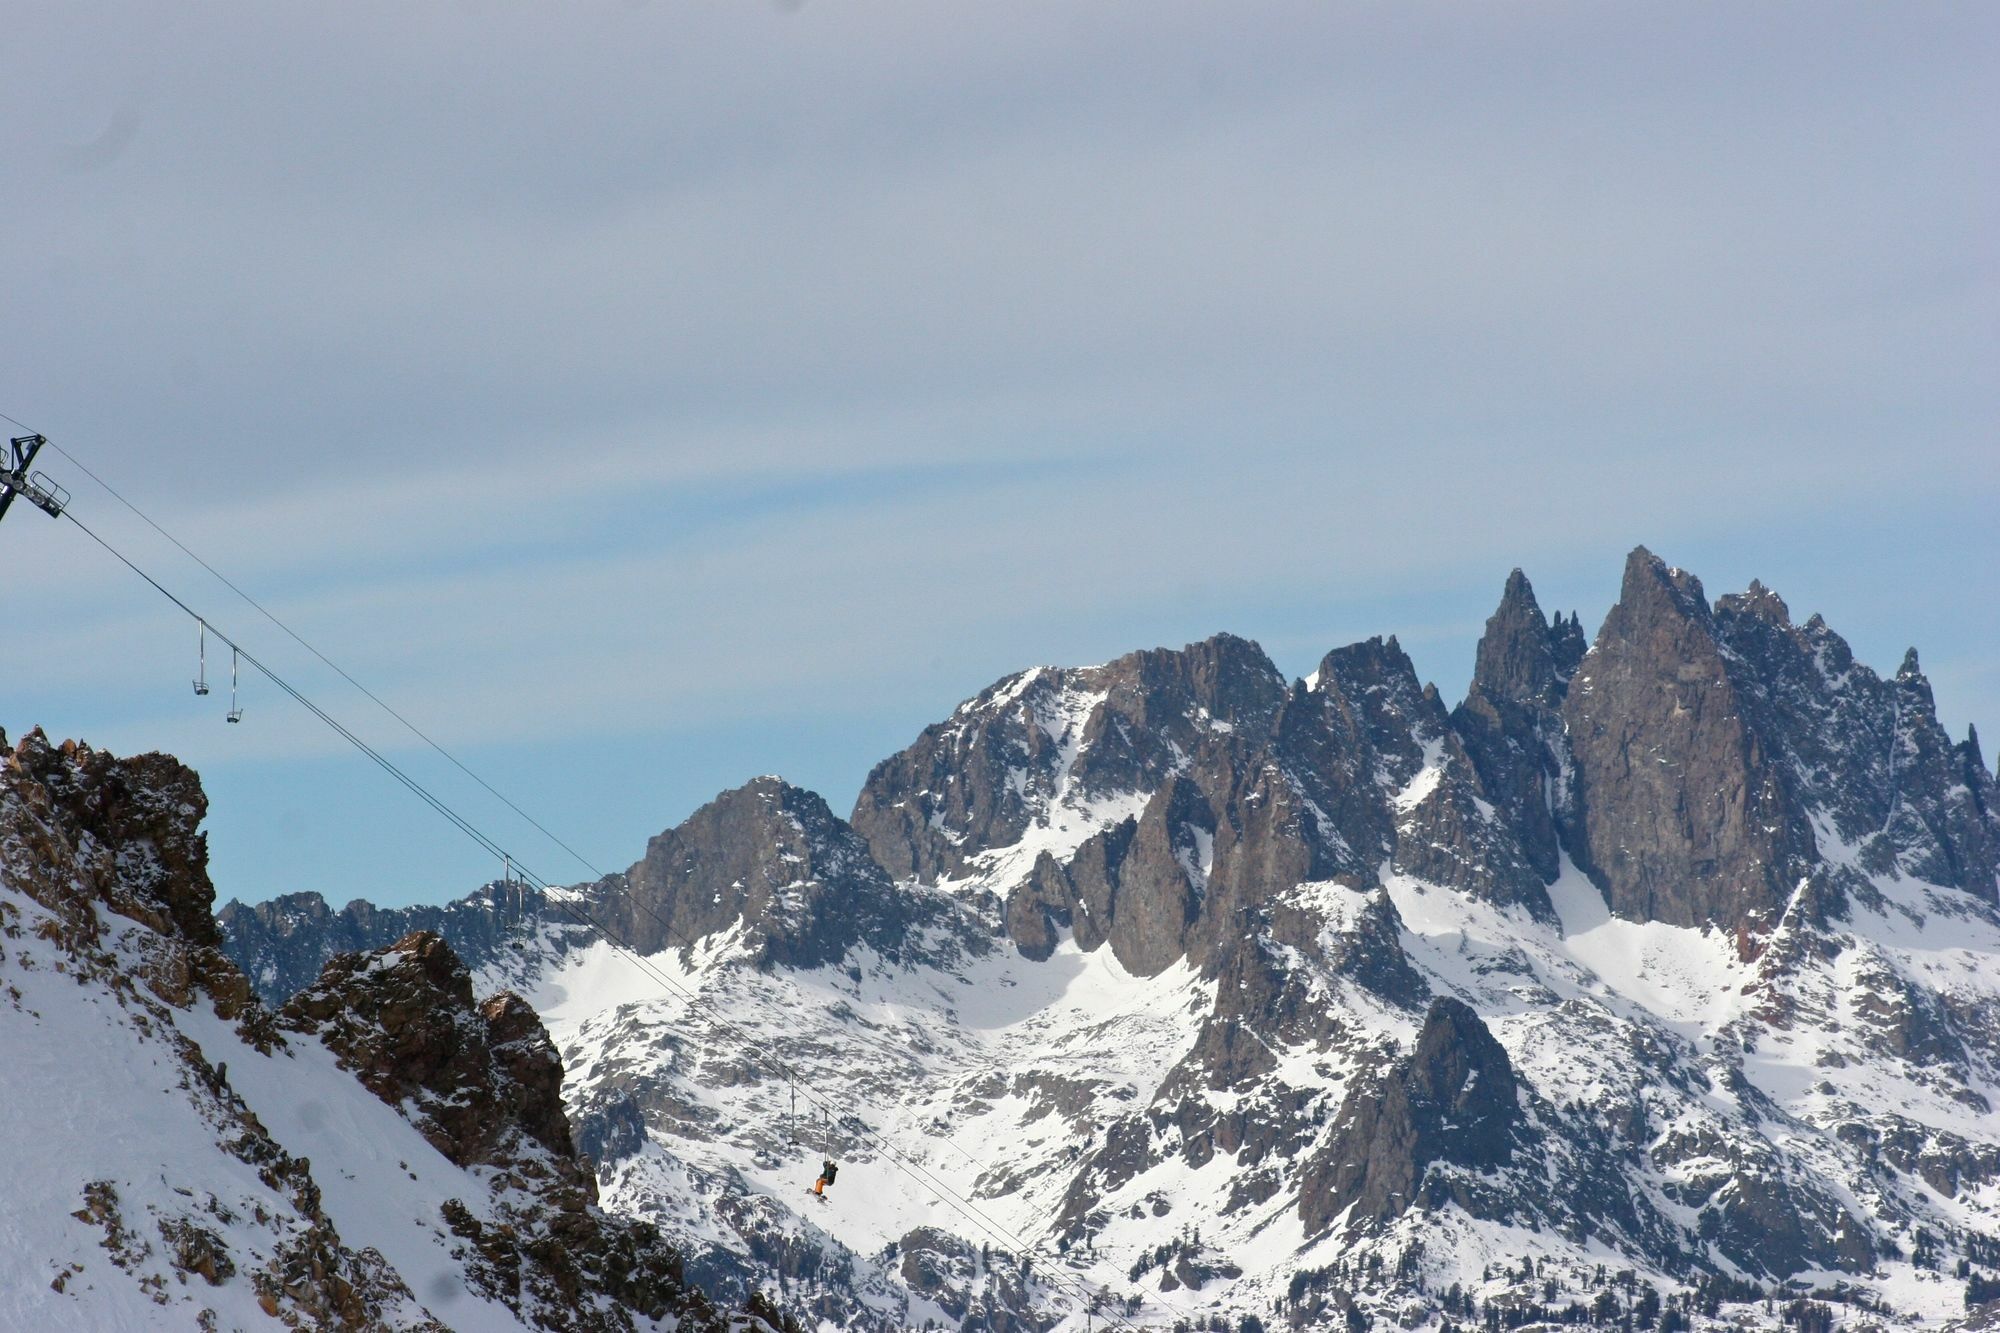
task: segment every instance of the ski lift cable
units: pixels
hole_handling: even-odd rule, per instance
[[[319,660],[452,765],[601,880],[606,874],[504,793],[495,788],[448,749],[325,654],[264,605],[164,527],[62,445],[51,440],[48,444],[111,496],[314,657]],[[0,412],[0,418],[21,425],[17,420]]]
[[[185,614],[205,627],[257,672],[491,855],[510,860],[519,874],[570,919],[598,935],[652,979],[684,996],[692,1007],[705,1003],[722,1031],[741,1040],[753,1063],[774,1069],[802,1086],[807,1098],[829,1112],[837,1108],[829,1097],[822,1095],[787,1062],[757,1055],[762,1046],[748,1033],[722,1014],[716,1001],[691,990],[654,965],[607,926],[584,913],[568,900],[566,891],[528,869],[520,860],[236,641],[68,510],[63,513],[76,527]],[[885,1160],[989,1237],[1026,1256],[1041,1252],[1041,1246],[1025,1242],[865,1125],[855,1136],[877,1150]],[[1046,1284],[1090,1305],[1098,1296],[1065,1272],[1059,1254],[1043,1273]],[[1136,1326],[1113,1316],[1117,1327],[1136,1330]],[[668,930],[693,945],[669,925]]]
[[[385,712],[424,743],[529,824],[601,881],[610,876],[498,789],[276,615],[62,445],[51,440],[49,444],[114,499]],[[644,902],[634,899],[632,904],[685,947],[695,948],[695,942]],[[946,1138],[942,1143],[975,1168],[981,1163],[956,1143]],[[2,412],[0,416],[26,430],[32,428]],[[232,691],[231,721],[242,715],[235,705]],[[269,669],[257,662],[258,670],[269,676]],[[1119,1014],[1106,1021],[1115,1022],[1126,1015]],[[206,622],[196,616],[205,631]],[[512,861],[502,851],[503,860]]]
[[[48,445],[72,463],[105,492],[388,715],[600,880],[611,876],[498,789],[340,665],[150,515],[61,444],[50,439]],[[686,947],[693,948],[695,943],[647,905],[635,900],[633,904]],[[951,1139],[939,1140],[975,1168],[981,1163]],[[1143,1006],[1107,1018],[1101,1026],[1110,1026]],[[33,428],[2,412],[0,417],[26,430]]]

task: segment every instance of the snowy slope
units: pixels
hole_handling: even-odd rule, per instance
[[[80,746],[53,747],[33,732],[0,767],[0,1131],[12,1148],[0,1160],[0,1328],[719,1329],[732,1324],[674,1282],[646,1290],[588,1267],[615,1224],[579,1203],[555,1219],[577,1263],[546,1263],[532,1254],[543,1214],[557,1206],[560,1163],[517,1153],[514,1168],[453,1159],[419,1097],[394,1104],[373,1093],[297,1013],[267,1011],[217,948],[198,822],[203,802],[192,774],[161,755],[121,761]],[[319,1010],[350,1047],[398,1020],[343,1006],[336,995]],[[366,963],[369,975],[391,980],[410,972],[409,951],[388,950]],[[518,1111],[496,1103],[482,1114],[509,1143]],[[536,1028],[495,1059],[532,1059]],[[654,1261],[619,1232],[613,1240],[643,1265]]]

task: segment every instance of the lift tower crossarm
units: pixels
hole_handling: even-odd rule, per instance
[[[10,458],[0,461],[0,519],[4,517],[16,495],[22,496],[52,517],[60,517],[68,501],[67,493],[44,474],[30,471],[36,455],[47,442],[44,436],[34,434],[10,439]]]

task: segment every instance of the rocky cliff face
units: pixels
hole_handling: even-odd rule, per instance
[[[863,944],[890,958],[920,945],[922,931],[941,922],[941,907],[932,897],[902,893],[851,828],[832,814],[821,797],[768,776],[718,796],[677,827],[652,839],[642,860],[595,899],[593,913],[641,953],[683,948],[726,932],[741,930],[758,965],[806,968],[832,965]]]
[[[1453,711],[1452,723],[1494,803],[1505,813],[1526,858],[1544,882],[1553,882],[1560,870],[1560,844],[1557,819],[1567,792],[1567,752],[1561,710],[1571,678],[1587,647],[1579,621],[1558,616],[1552,624],[1544,617],[1527,577],[1517,568],[1508,577],[1500,604],[1479,642],[1473,678],[1465,700]]]
[[[1628,559],[1621,595],[1578,670],[1563,706],[1575,767],[1575,836],[1572,852],[1605,892],[1614,912],[1634,920],[1769,929],[1815,855],[1814,837],[1789,769],[1770,743],[1772,728],[1753,680],[1723,642],[1698,580],[1640,548]]]
[[[471,1287],[544,1328],[599,1329],[690,1315],[697,1324],[718,1322],[714,1309],[686,1287],[680,1256],[649,1226],[599,1212],[594,1174],[578,1159],[561,1096],[562,1060],[532,1008],[507,991],[476,1003],[469,972],[440,936],[416,931],[384,950],[336,956],[315,984],[286,1003],[276,1016],[279,1029],[317,1038],[375,1097],[401,1110],[422,1137],[454,1165],[483,1173],[495,1182],[485,1217],[454,1199],[439,1214],[460,1248]]]
[[[1768,932],[1799,885],[1828,862],[1845,864],[1849,847],[1867,871],[1906,873],[1992,900],[1996,894],[1996,826],[1987,796],[1991,782],[1973,744],[1954,748],[1937,722],[1931,691],[1911,652],[1892,683],[1855,662],[1847,646],[1818,616],[1795,628],[1781,598],[1758,584],[1709,608],[1698,581],[1640,548],[1629,558],[1621,597],[1577,671],[1562,708],[1574,764],[1572,853],[1603,889],[1614,911],[1632,919]]]
[[[0,1262],[0,1323],[10,1327],[723,1328],[732,1324],[682,1281],[677,1253],[646,1224],[610,1218],[594,1206],[593,1178],[575,1156],[561,1099],[561,1062],[533,1010],[509,994],[474,1005],[466,971],[437,936],[414,935],[386,953],[346,956],[275,1016],[221,951],[199,822],[206,804],[193,773],[163,755],[121,759],[73,742],[57,747],[33,732],[0,765],[0,1044],[9,1079],[0,1125],[17,1148],[0,1167],[11,1242]]]
[[[872,772],[848,824],[774,779],[728,794],[655,842],[630,874],[574,891],[673,971],[674,989],[649,986],[581,932],[528,920],[474,968],[484,986],[504,977],[542,1013],[567,1066],[566,1097],[610,1208],[655,1220],[683,1243],[696,1277],[736,1293],[779,1280],[793,1305],[844,1327],[1077,1328],[1076,1283],[1101,1291],[1139,1323],[1530,1322],[1716,1328],[1764,1319],[1809,1284],[1885,1329],[1939,1324],[2000,1261],[2000,1138],[2000,949],[1994,784],[1975,737],[1946,738],[1914,657],[1891,679],[1863,667],[1818,616],[1802,624],[1761,584],[1711,604],[1698,580],[1640,550],[1594,643],[1572,616],[1546,619],[1524,574],[1511,575],[1480,645],[1467,699],[1450,710],[1391,637],[1335,648],[1305,680],[1286,681],[1254,644],[1228,636],[1087,668],[1026,671],[983,691]],[[828,1203],[804,1198],[822,1156],[844,1162]]]
[[[1546,914],[1547,897],[1513,830],[1501,820],[1436,691],[1421,684],[1397,642],[1374,640],[1330,653],[1310,683],[1287,684],[1255,644],[1223,635],[1180,651],[1137,653],[1097,669],[1029,672],[989,689],[872,773],[856,805],[852,824],[884,866],[925,883],[961,883],[1004,895],[1007,929],[1023,951],[1044,957],[1066,930],[1087,950],[1104,943],[1131,971],[1154,976],[1183,957],[1210,968],[1235,944],[1242,919],[1278,884],[1334,879],[1369,884],[1386,865]]]

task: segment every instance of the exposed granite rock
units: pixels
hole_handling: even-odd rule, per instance
[[[1300,1207],[1308,1235],[1317,1235],[1344,1215],[1349,1226],[1375,1225],[1418,1205],[1432,1210],[1452,1201],[1478,1216],[1486,1212],[1481,1200],[1469,1194],[1465,1175],[1428,1170],[1436,1162],[1483,1172],[1507,1165],[1521,1146],[1523,1127],[1519,1085],[1507,1055],[1471,1008],[1456,999],[1438,998],[1432,1004],[1412,1053],[1389,1078],[1352,1092],[1337,1115],[1329,1148],[1321,1155],[1301,1194]]]
[[[899,873],[945,877],[987,874],[999,852],[1033,836],[1044,846],[1023,874],[1002,883],[1004,926],[1024,954],[1046,958],[1064,929],[1087,951],[1107,944],[1129,970],[1152,976],[1184,956],[1204,970],[1221,966],[1242,917],[1301,881],[1373,882],[1384,867],[1549,916],[1542,880],[1497,811],[1434,689],[1424,686],[1395,639],[1374,639],[1329,653],[1310,683],[1287,687],[1253,643],[1221,635],[1179,651],[1138,653],[1097,669],[1027,673],[988,690],[873,773],[854,816],[882,862]]]
[[[1769,741],[1770,722],[1755,715],[1762,701],[1739,659],[1722,642],[1697,578],[1669,567],[1642,547],[1628,558],[1621,595],[1572,681],[1562,707],[1575,764],[1573,855],[1606,895],[1614,913],[1636,920],[1763,930],[1774,924],[1789,894],[1815,859],[1814,837],[1789,768]]]
[[[1713,613],[1717,633],[1759,705],[1750,716],[1764,731],[1765,748],[1782,757],[1799,802],[1829,819],[1838,838],[1854,847],[1861,864],[1874,872],[1895,871],[1964,890],[1991,902],[2000,896],[2000,826],[1991,797],[1993,786],[1974,736],[1954,746],[1937,720],[1933,695],[1912,648],[1891,681],[1855,660],[1847,643],[1817,615],[1796,627],[1779,596],[1755,581],[1745,593],[1720,598]]]
[[[53,746],[39,728],[30,731],[14,749],[11,765],[69,844],[67,850],[89,888],[107,908],[197,948],[215,948],[221,941],[212,914],[214,890],[207,874],[207,837],[197,830],[208,806],[195,773],[170,756],[154,753],[122,759],[73,740]]]
[[[1508,823],[1497,815],[1491,796],[1432,685],[1420,685],[1412,663],[1394,637],[1374,639],[1329,653],[1319,669],[1320,692],[1329,698],[1328,708],[1345,714],[1334,735],[1354,736],[1370,767],[1372,795],[1390,794],[1379,815],[1391,823],[1387,836],[1393,870],[1503,904],[1517,904],[1546,919],[1553,917],[1542,879]],[[1365,802],[1345,801],[1349,810]]]
[[[279,1022],[286,1030],[316,1035],[374,1093],[386,1103],[411,1107],[416,1126],[447,1158],[462,1166],[488,1164],[518,1147],[511,1140],[517,1130],[549,1152],[556,1173],[594,1198],[587,1175],[575,1166],[575,1150],[560,1099],[561,1061],[531,1007],[506,992],[475,1004],[469,972],[440,935],[416,931],[383,951],[341,955],[327,965],[319,981],[279,1009]]]
[[[719,795],[678,826],[650,840],[645,856],[619,881],[609,881],[590,913],[640,954],[680,948],[740,929],[752,961],[759,966],[814,967],[835,964],[852,948],[864,944],[895,960],[920,943],[919,932],[946,919],[945,905],[936,897],[907,893],[893,883],[853,829],[832,814],[820,797],[771,776]]]
[[[209,995],[224,1018],[242,1018],[249,1008],[250,988],[219,947],[222,941],[211,914],[214,894],[208,875],[206,837],[197,830],[208,804],[195,774],[170,756],[152,753],[124,759],[72,740],[54,746],[38,727],[25,735],[5,761],[5,783],[25,812],[7,848],[9,880],[64,919],[70,944],[81,950],[95,946],[101,933],[91,902],[151,929],[141,979],[153,993],[170,1004],[184,1007],[197,992]]]
[[[579,1108],[573,1118],[574,1136],[578,1153],[592,1163],[600,1173],[641,1151],[648,1140],[643,1112],[630,1094],[618,1092],[593,1099]]]
[[[444,1224],[467,1245],[468,1270],[476,1284],[540,1326],[555,1329],[632,1328],[634,1312],[655,1319],[678,1313],[705,1327],[721,1319],[703,1297],[687,1288],[680,1258],[649,1226],[610,1217],[596,1210],[596,1179],[578,1157],[561,1099],[562,1060],[531,1007],[505,991],[475,1004],[468,971],[440,935],[416,931],[383,951],[337,956],[316,984],[291,999],[278,1014],[282,1028],[319,1038],[381,1101],[401,1108],[424,1137],[456,1165],[490,1171],[499,1183],[496,1220],[483,1222],[455,1199],[444,1206]]]
[[[1466,698],[1453,713],[1452,722],[1493,803],[1508,820],[1527,859],[1545,882],[1552,882],[1559,872],[1560,850],[1557,815],[1564,797],[1566,754],[1561,709],[1569,681],[1587,647],[1578,621],[1557,615],[1553,625],[1545,619],[1527,577],[1517,568],[1508,577],[1499,607],[1489,620],[1478,646],[1474,674]]]
[[[1256,644],[1225,633],[1178,651],[1158,649],[1133,653],[1100,667],[1063,669],[1038,668],[1001,680],[872,771],[856,802],[851,822],[891,874],[930,882],[965,875],[971,854],[1017,843],[1047,803],[1153,792],[1220,736],[1264,734],[1287,692],[1284,680]]]

